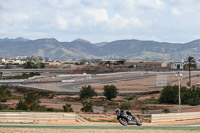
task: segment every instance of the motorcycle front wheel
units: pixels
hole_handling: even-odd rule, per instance
[[[139,126],[143,125],[142,124],[142,121],[140,119],[136,118],[135,117],[136,121],[136,125]]]
[[[127,120],[124,118],[119,118],[119,120],[118,120],[120,124],[124,125],[122,126],[127,126],[128,124]]]

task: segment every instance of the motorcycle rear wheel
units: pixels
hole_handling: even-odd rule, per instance
[[[119,118],[119,120],[118,120],[120,124],[124,125],[122,126],[127,126],[128,124],[127,120],[124,118]]]

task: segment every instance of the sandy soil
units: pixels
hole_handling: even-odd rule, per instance
[[[185,130],[187,131],[181,130],[123,130],[108,129],[104,130],[100,129],[80,129],[82,130],[78,129],[56,129],[40,128],[4,128],[0,127],[0,132],[3,133],[145,133],[143,132],[148,133],[155,133],[155,132],[156,131],[156,133],[174,133],[174,132],[179,133],[189,133],[187,132],[194,133],[199,133],[200,131],[193,131]]]

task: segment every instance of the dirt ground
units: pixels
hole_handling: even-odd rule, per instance
[[[189,133],[187,132],[194,133],[199,133],[200,131],[193,131],[185,130],[187,131],[181,130],[124,130],[108,129],[77,129],[57,129],[41,128],[4,128],[0,127],[0,132],[3,133],[145,133],[143,132],[148,133],[175,133],[173,132],[180,133]]]

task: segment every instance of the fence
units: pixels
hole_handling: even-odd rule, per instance
[[[68,122],[72,122],[77,120],[77,116],[73,113],[43,113],[39,112],[41,113],[33,112],[0,112],[0,122],[42,122],[40,121],[45,122],[59,121]]]
[[[168,121],[174,121],[181,120],[196,119],[200,119],[200,112],[190,112],[188,113],[175,113],[159,114],[152,114],[151,117],[151,122],[155,122]]]

